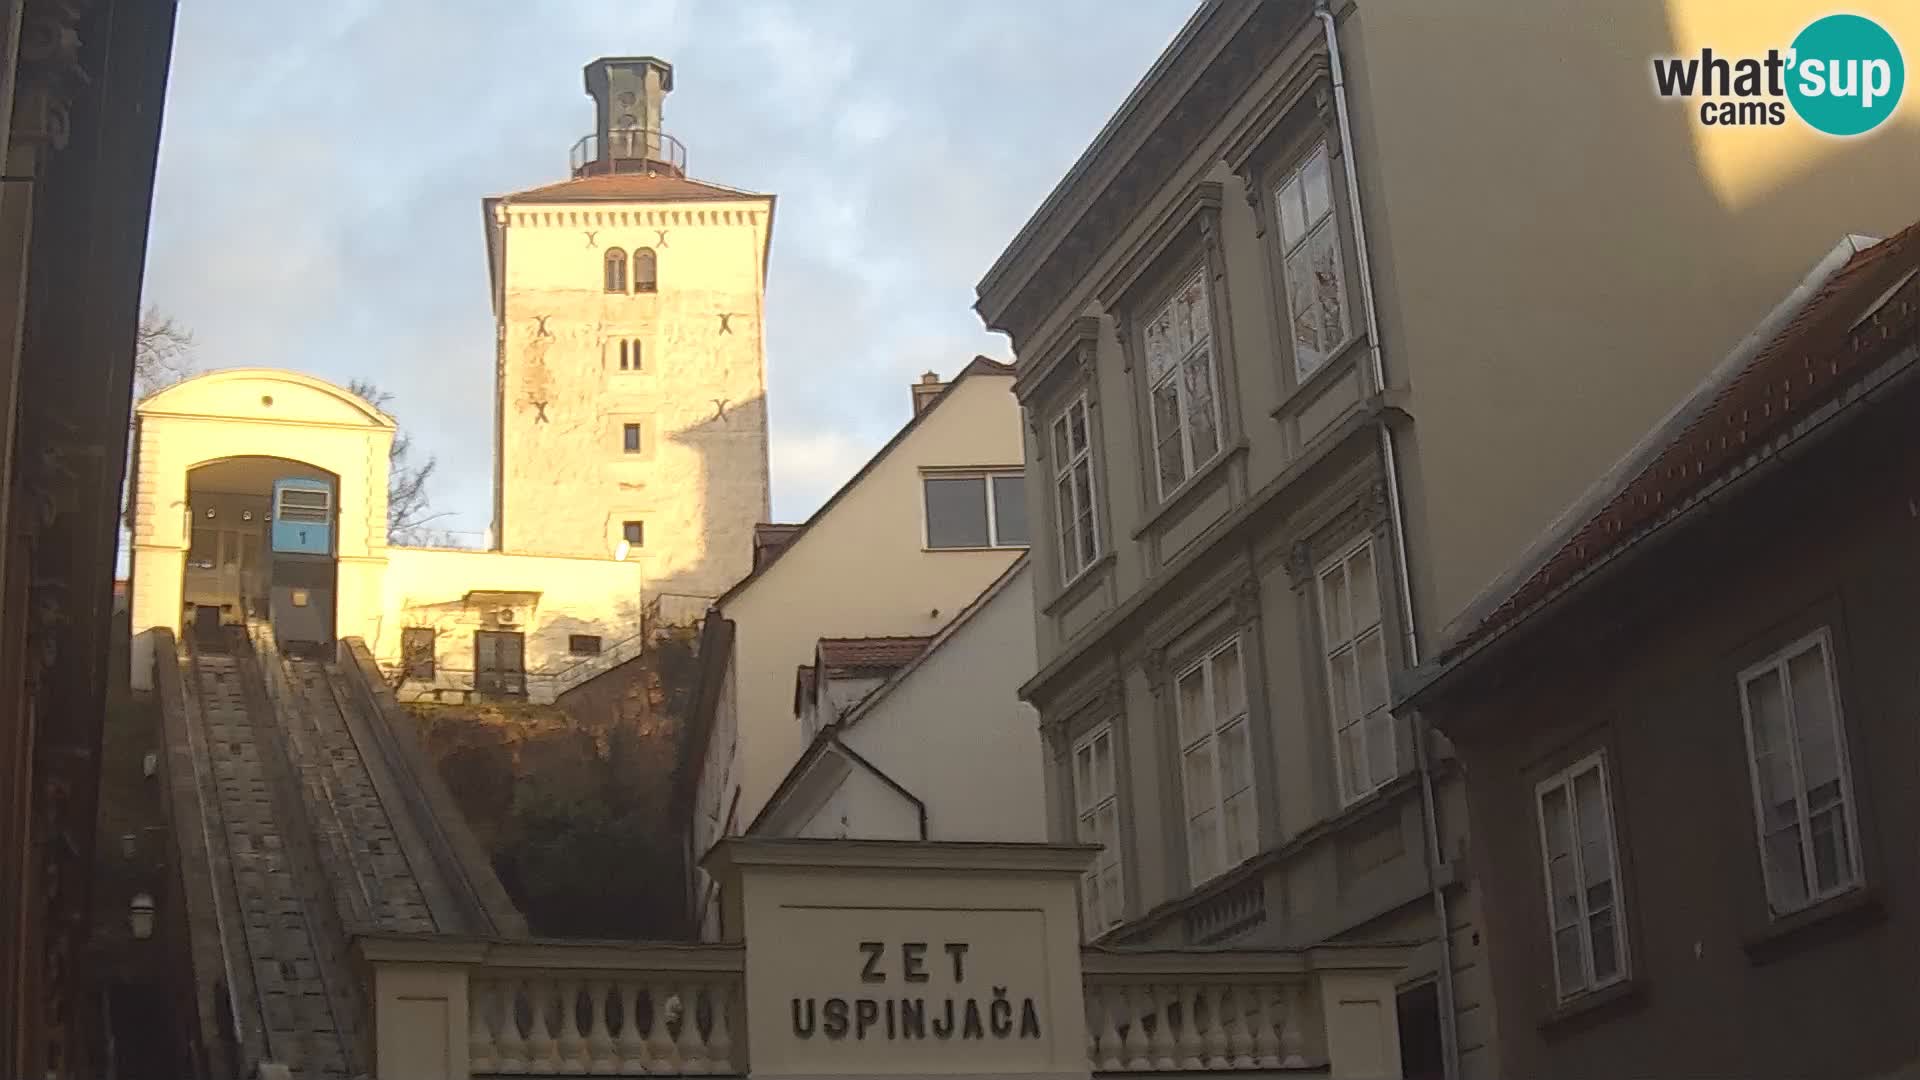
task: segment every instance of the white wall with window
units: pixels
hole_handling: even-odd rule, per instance
[[[1087,396],[1083,393],[1067,404],[1049,425],[1054,483],[1054,511],[1060,540],[1061,582],[1073,581],[1101,556],[1101,538],[1095,507],[1095,485],[1090,416]]]
[[[1180,769],[1186,820],[1186,838],[1190,880],[1195,886],[1221,874],[1254,854],[1258,850],[1257,823],[1247,701],[1240,640],[1238,635],[1206,653],[1175,677],[1175,709],[1181,749]]]
[[[1853,889],[1862,879],[1856,812],[1829,632],[1823,628],[1742,672],[1739,677],[1760,852],[1769,907],[1776,916],[1790,913]]]
[[[929,472],[923,478],[923,499],[926,545],[930,549],[1024,548],[1029,542],[1023,472],[1014,469],[973,472]]]
[[[1303,380],[1326,362],[1349,335],[1346,286],[1328,146],[1323,141],[1283,177],[1273,193],[1282,255],[1283,280],[1296,375]]]
[[[1329,711],[1334,729],[1334,746],[1339,795],[1343,806],[1369,794],[1398,774],[1394,718],[1388,710],[1388,672],[1375,553],[1370,537],[1353,545],[1321,567],[1317,576]]]
[[[1083,877],[1081,891],[1083,931],[1091,939],[1124,919],[1125,897],[1121,863],[1119,809],[1113,731],[1110,724],[1102,724],[1081,736],[1072,747],[1072,785],[1078,842],[1102,846],[1092,866]]]
[[[1144,327],[1154,466],[1159,497],[1165,498],[1218,454],[1222,443],[1218,368],[1215,360],[1209,290],[1205,268],[1198,268],[1178,287]]]
[[[1536,785],[1536,796],[1558,998],[1564,999],[1624,980],[1628,967],[1611,797],[1604,755],[1595,753]]]

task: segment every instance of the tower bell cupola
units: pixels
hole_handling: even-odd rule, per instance
[[[596,112],[595,132],[576,143],[570,159],[574,177],[627,172],[656,173],[684,176],[686,157],[684,145],[662,130],[663,99],[673,88],[673,66],[656,57],[599,58],[584,66],[585,91],[594,99]]]

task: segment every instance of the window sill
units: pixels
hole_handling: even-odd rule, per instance
[[[1543,1035],[1552,1036],[1608,1019],[1644,1006],[1646,997],[1644,982],[1630,977],[1597,990],[1586,992],[1560,1003],[1541,1019],[1537,1027]]]
[[[1365,350],[1367,340],[1363,332],[1350,337],[1324,362],[1309,375],[1294,384],[1293,388],[1270,413],[1275,420],[1283,420],[1300,411],[1340,378],[1356,369],[1358,356]]]
[[[1198,492],[1204,489],[1235,460],[1244,456],[1248,450],[1248,443],[1243,439],[1224,448],[1222,452],[1163,499],[1160,505],[1131,535],[1137,541],[1161,527],[1166,520],[1176,515],[1194,501]]]
[[[1070,605],[1093,590],[1097,582],[1105,577],[1107,570],[1116,560],[1116,553],[1109,551],[1091,562],[1042,606],[1042,614],[1053,616],[1062,608]]]
[[[1866,885],[1773,920],[1766,928],[1743,937],[1742,946],[1752,964],[1761,965],[1878,923],[1885,918],[1886,912],[1881,889],[1872,885]]]
[[[934,554],[958,552],[1023,552],[1028,550],[1031,545],[978,545],[976,546],[923,546],[921,550],[925,553]]]

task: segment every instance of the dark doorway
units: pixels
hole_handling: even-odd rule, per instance
[[[1397,1009],[1401,1054],[1402,1076],[1407,1080],[1442,1080],[1444,1073],[1444,1056],[1437,983],[1429,981],[1405,989],[1397,995]]]
[[[475,689],[484,694],[519,696],[525,694],[524,638],[520,632],[482,630],[475,633]]]

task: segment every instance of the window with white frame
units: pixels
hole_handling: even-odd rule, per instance
[[[1029,542],[1022,472],[1016,471],[925,475],[923,479],[927,547],[935,549],[955,549],[1026,546]]]
[[[1090,938],[1123,921],[1125,891],[1122,881],[1119,818],[1112,725],[1103,724],[1081,737],[1073,747],[1072,780],[1076,817],[1076,833],[1078,841],[1102,846],[1091,869],[1083,876],[1081,891],[1083,927]]]
[[[1247,703],[1240,640],[1236,636],[1179,673],[1176,682],[1177,727],[1181,744],[1181,773],[1186,815],[1186,833],[1191,884],[1198,885],[1230,869],[1255,853],[1257,842],[1256,814]]]
[[[1397,774],[1394,721],[1388,707],[1388,673],[1374,550],[1369,537],[1323,567],[1318,574],[1320,608],[1330,713],[1332,717],[1339,791],[1343,805],[1368,795]]]
[[[1348,334],[1346,287],[1334,201],[1328,146],[1323,141],[1280,181],[1275,193],[1291,339],[1297,375],[1304,378],[1320,367],[1345,340]]]
[[[1561,1000],[1609,985],[1627,976],[1627,958],[1610,790],[1603,754],[1595,753],[1536,786],[1536,796],[1558,996]]]
[[[1739,677],[1762,866],[1770,909],[1776,916],[1796,911],[1854,888],[1862,881],[1857,822],[1829,634],[1824,628],[1741,673]]]
[[[1144,337],[1150,398],[1151,426],[1158,494],[1164,498],[1215,456],[1221,448],[1220,411],[1205,269],[1196,269],[1146,325]]]
[[[1061,547],[1061,581],[1073,581],[1100,556],[1100,538],[1096,519],[1090,421],[1087,397],[1083,394],[1071,402],[1051,423],[1052,452],[1055,475],[1055,509]]]

